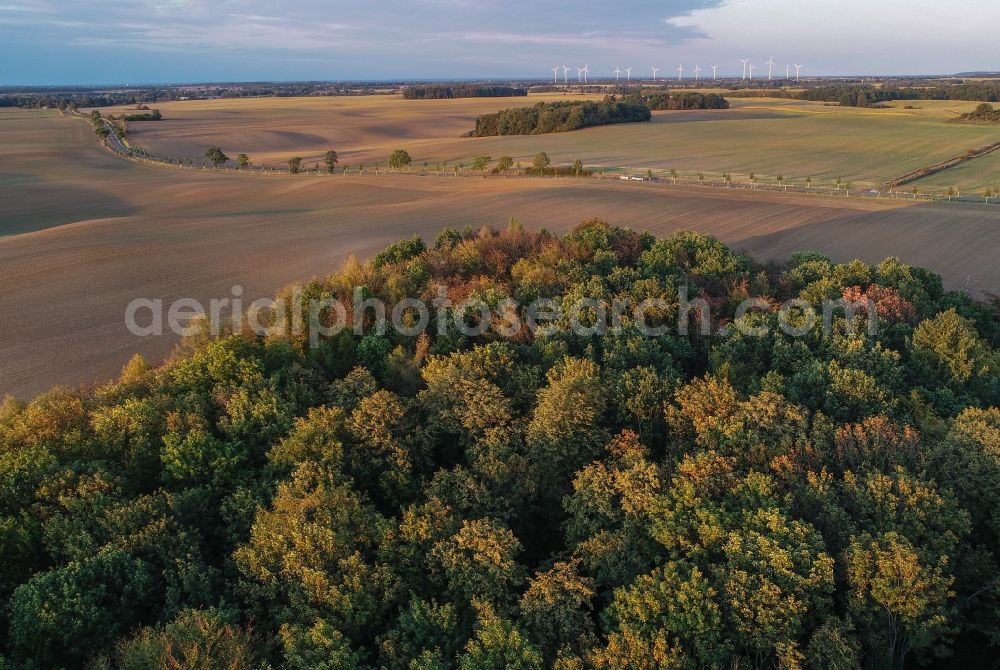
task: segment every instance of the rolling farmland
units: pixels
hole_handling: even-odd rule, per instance
[[[842,108],[818,103],[771,99],[734,99],[731,111],[655,112],[652,123],[608,126],[546,136],[513,136],[466,139],[459,136],[473,127],[475,116],[498,108],[529,105],[542,100],[567,99],[560,94],[526,98],[407,101],[395,96],[296,99],[280,98],[180,102],[160,104],[165,121],[132,124],[131,138],[141,147],[165,157],[203,160],[206,147],[218,144],[232,157],[245,151],[257,165],[283,167],[291,156],[301,156],[307,169],[320,161],[330,147],[340,152],[342,166],[383,165],[392,149],[406,148],[414,158],[414,167],[469,164],[475,155],[509,155],[527,165],[536,152],[546,151],[556,164],[568,164],[579,158],[589,168],[612,171],[627,170],[665,174],[672,169],[688,175],[730,173],[745,181],[752,170],[764,183],[782,175],[789,184],[801,184],[809,176],[816,185],[830,185],[838,178],[864,188],[996,141],[995,127],[951,124],[946,121],[974,107],[976,103],[919,101],[910,110],[898,103],[887,109]],[[969,184],[991,180],[996,162],[987,158],[967,164],[967,173],[955,178]],[[944,192],[953,181],[949,170],[926,183],[929,190]]]
[[[0,209],[0,284],[5,288],[0,305],[4,358],[0,365],[0,391],[31,395],[57,382],[72,385],[108,378],[137,350],[157,360],[175,344],[174,338],[140,339],[126,332],[123,317],[125,306],[136,297],[164,299],[227,297],[234,284],[243,286],[246,297],[267,297],[284,284],[333,271],[350,253],[365,257],[392,241],[415,234],[430,236],[444,227],[502,226],[513,216],[527,225],[565,231],[589,216],[663,235],[682,229],[697,229],[764,258],[784,258],[797,249],[817,249],[842,262],[856,257],[873,263],[891,255],[941,272],[950,287],[968,287],[975,293],[1000,291],[1000,272],[992,256],[1000,241],[1000,209],[982,206],[865,199],[571,179],[448,179],[413,175],[381,176],[244,175],[146,166],[124,161],[99,146],[87,123],[50,112],[0,112],[0,185]]]

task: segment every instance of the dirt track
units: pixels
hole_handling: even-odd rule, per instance
[[[124,329],[124,307],[137,296],[163,299],[228,297],[233,285],[244,286],[246,301],[270,295],[283,284],[333,271],[350,253],[365,257],[391,241],[418,233],[429,237],[445,226],[502,226],[512,216],[527,224],[562,231],[591,216],[663,235],[679,229],[701,230],[763,258],[781,258],[798,249],[816,249],[842,261],[857,257],[872,263],[890,255],[942,272],[950,286],[1000,292],[1000,266],[994,258],[1000,247],[1000,213],[987,207],[905,204],[788,194],[737,193],[704,188],[567,180],[487,180],[416,177],[260,177],[167,170],[126,163],[98,147],[85,124],[69,119],[35,117],[25,121],[0,120],[0,187],[0,210],[0,256],[0,391],[28,397],[54,384],[90,383],[113,376],[136,350],[156,360],[170,351],[174,338],[138,339]],[[63,143],[57,148],[43,144],[56,136]]]

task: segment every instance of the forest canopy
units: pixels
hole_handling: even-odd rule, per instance
[[[363,313],[361,334],[345,330],[314,343],[291,329],[262,337],[249,330],[188,338],[160,368],[135,357],[115,382],[90,390],[54,389],[26,404],[8,397],[0,407],[0,667],[5,670],[195,668],[255,669],[819,668],[993,667],[1000,642],[1000,325],[996,308],[943,288],[940,276],[890,258],[876,265],[834,262],[819,253],[798,253],[784,263],[762,264],[707,236],[684,232],[662,239],[594,220],[561,237],[512,224],[502,231],[444,230],[432,244],[416,238],[394,245],[366,264],[352,259],[339,271],[278,293],[276,312],[313,298],[435,299],[442,285],[453,306],[474,297],[489,305],[538,299],[659,301],[658,319],[677,318],[682,290],[701,300],[718,333],[644,335],[626,317],[618,328],[584,333],[561,318],[534,332],[490,330],[475,338],[434,326],[412,335],[379,330],[374,312]],[[794,337],[778,328],[779,305],[793,299],[812,304],[841,297],[865,301],[878,329],[853,329],[843,315]],[[758,308],[737,318],[736,307],[752,296]]]
[[[482,137],[504,135],[533,135],[571,131],[593,126],[620,123],[651,121],[650,109],[644,105],[618,101],[610,96],[600,102],[578,101],[543,102],[530,107],[501,110],[494,114],[486,114],[477,118],[475,130],[468,132],[468,137]]]

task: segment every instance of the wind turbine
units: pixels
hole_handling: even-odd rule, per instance
[[[751,60],[749,63],[748,61],[749,75],[749,79],[752,80],[754,66],[753,65]]]
[[[798,82],[800,78],[800,72],[803,66],[804,65],[794,65],[794,66],[796,70],[796,81]]]
[[[786,64],[786,81],[790,80],[790,65]]]
[[[562,68],[564,72],[564,83],[568,83],[568,73],[570,69],[568,66],[563,65]]]
[[[767,64],[769,68],[768,72],[768,76],[769,82],[772,78],[773,70],[775,63],[772,55],[766,64]]]
[[[624,69],[627,75],[627,81],[630,82],[631,76],[632,67],[630,66]]]
[[[717,71],[719,66],[717,65],[716,65],[711,66],[711,67],[713,71],[713,80],[714,82],[717,78]]]
[[[679,75],[678,79],[680,82],[683,78],[683,72],[684,70],[683,65],[679,65],[677,69]]]
[[[746,81],[747,75],[747,67],[749,62],[750,64],[750,59],[740,59],[740,61],[743,65],[743,72],[742,79]]]
[[[589,71],[589,64],[584,66],[583,71],[582,69],[584,76],[584,83],[588,83]]]
[[[661,69],[656,67],[652,67],[653,76],[653,80],[654,84],[657,80],[656,79],[657,72]]]
[[[550,69],[553,71],[554,77],[554,83],[557,83],[558,79],[558,74],[559,66],[555,66]]]
[[[578,73],[578,83],[582,83],[583,81],[583,69],[578,67],[577,69]]]
[[[620,81],[620,78],[621,70],[619,66],[616,66],[616,71],[615,69],[614,73],[616,76],[616,82]]]
[[[702,70],[702,68],[696,64],[695,69],[694,67],[695,77],[695,81],[698,81],[700,77],[700,73]]]

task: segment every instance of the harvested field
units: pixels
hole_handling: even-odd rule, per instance
[[[590,216],[662,235],[685,228],[710,233],[761,258],[783,258],[796,249],[815,249],[843,262],[856,257],[873,263],[889,255],[942,272],[950,286],[1000,292],[1000,268],[993,257],[1000,246],[1000,210],[978,205],[918,204],[860,199],[572,179],[461,179],[415,176],[253,176],[149,167],[123,161],[98,146],[87,123],[48,113],[0,112],[0,232],[0,286],[4,288],[0,302],[0,391],[29,396],[57,383],[74,385],[108,379],[137,350],[156,360],[169,353],[175,338],[139,339],[124,327],[124,308],[133,299],[226,298],[234,285],[242,285],[247,303],[293,281],[333,271],[350,253],[365,257],[392,241],[415,234],[430,236],[444,227],[501,226],[512,216],[528,225],[564,231]]]

